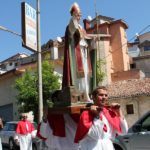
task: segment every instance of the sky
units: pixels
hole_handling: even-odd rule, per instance
[[[40,0],[40,27],[41,45],[48,42],[51,39],[55,40],[58,36],[60,37],[64,36],[65,29],[70,19],[70,15],[69,11],[71,6],[74,2],[78,3],[81,9],[82,13],[81,24],[83,19],[87,18],[87,16],[95,17],[95,11],[99,15],[101,15],[113,18],[116,20],[121,19],[125,21],[128,27],[127,31],[126,29],[128,41],[132,42],[135,38],[136,32],[141,34],[150,30],[150,0],[75,0],[77,1],[71,0]],[[16,33],[21,34],[21,3],[24,0],[0,0],[0,25]],[[30,55],[32,52],[26,48],[22,47],[22,42],[21,37],[15,35],[4,31],[0,30],[0,62],[18,53],[25,53]],[[32,7],[36,9],[36,4],[37,0],[25,0],[25,2],[32,6]]]

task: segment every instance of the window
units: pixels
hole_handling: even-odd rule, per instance
[[[111,69],[114,69],[114,65],[112,60],[111,63]]]
[[[18,63],[15,63],[15,66],[18,66]]]
[[[17,124],[11,124],[10,122],[8,129],[8,131],[15,131],[16,129]]]
[[[150,131],[150,116],[148,116],[142,123],[142,131]]]
[[[144,46],[144,51],[150,51],[150,46]]]
[[[136,64],[134,63],[132,64],[130,64],[130,68],[133,69],[137,68],[136,67]]]
[[[9,126],[9,124],[7,122],[2,130],[5,131],[7,131]]]
[[[127,107],[126,108],[127,114],[134,114],[134,109],[133,104],[129,104],[125,106]]]

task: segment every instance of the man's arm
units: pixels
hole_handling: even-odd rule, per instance
[[[128,130],[128,126],[127,122],[125,118],[121,118],[120,123],[121,128],[122,132],[122,134],[126,134]]]
[[[14,139],[17,144],[19,142],[19,138],[20,128],[20,124],[18,122],[17,127],[15,133]]]
[[[116,113],[120,118],[120,126],[122,133],[120,134],[124,134],[127,133],[128,129],[128,125],[126,120],[123,114],[119,104],[117,103],[113,103],[112,106],[114,106],[113,111],[114,109]],[[115,106],[116,106],[116,107],[115,108]]]

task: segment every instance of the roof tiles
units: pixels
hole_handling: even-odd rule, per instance
[[[108,89],[110,97],[110,99],[121,98],[136,97],[140,95],[150,95],[150,78],[146,78],[142,79],[135,79],[120,81],[111,83],[113,84],[108,85]]]

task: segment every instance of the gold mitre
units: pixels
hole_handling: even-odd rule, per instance
[[[75,13],[79,13],[80,15],[81,11],[79,6],[76,2],[74,3],[73,4],[70,9],[70,12],[71,16]]]

